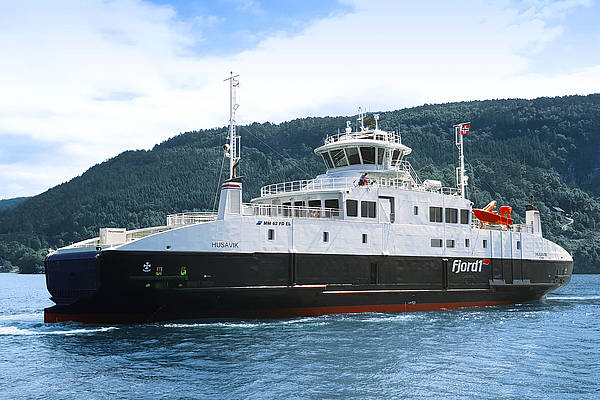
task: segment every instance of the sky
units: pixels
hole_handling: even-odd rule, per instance
[[[240,75],[238,123],[279,122],[309,116],[354,115],[360,105],[371,111],[387,111],[431,103],[504,98],[527,98],[600,93],[600,0],[451,1],[319,0],[216,0],[194,1],[172,0],[52,0],[0,0],[0,199],[39,194],[128,149],[147,149],[181,132],[223,126],[228,123],[228,85],[224,80],[231,70]]]

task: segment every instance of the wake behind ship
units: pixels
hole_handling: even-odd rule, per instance
[[[456,187],[449,188],[434,180],[421,181],[405,157],[413,151],[402,142],[400,134],[379,129],[378,114],[374,115],[375,127],[365,127],[362,111],[354,131],[349,121],[344,132],[325,138],[323,145],[314,150],[326,164],[326,173],[309,180],[285,182],[262,187],[260,196],[249,203],[242,203],[242,180],[238,175],[241,150],[235,124],[237,76],[229,77],[231,98],[229,138],[224,150],[229,160],[229,179],[222,184],[218,213],[185,213],[168,216],[166,225],[129,231],[116,228],[102,228],[98,237],[56,250],[45,259],[47,287],[56,305],[45,309],[45,322],[71,321],[92,322],[129,322],[186,319],[244,317],[257,318],[307,316],[354,312],[401,312],[508,304],[536,300],[570,281],[574,261],[562,247],[542,237],[540,214],[532,203],[526,207],[526,223],[513,224],[510,207],[501,207],[499,213],[494,211],[495,202],[479,210],[466,198],[467,178],[464,174],[463,136],[468,134],[469,124],[456,125],[454,131],[460,159]]]

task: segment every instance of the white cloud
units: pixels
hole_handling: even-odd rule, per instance
[[[231,57],[194,55],[191,49],[200,37],[202,24],[227,23],[223,16],[200,16],[188,24],[179,19],[172,9],[135,0],[91,1],[22,2],[0,3],[0,88],[0,141],[3,134],[20,135],[31,140],[54,143],[55,153],[51,150],[43,162],[36,159],[16,165],[0,160],[0,185],[5,188],[0,198],[37,193],[84,171],[87,167],[127,149],[147,148],[181,131],[226,125],[228,104],[226,84],[222,81],[231,70],[241,74],[240,121],[280,121],[307,115],[352,114],[358,105],[384,110],[428,103],[475,99],[582,94],[599,91],[600,67],[580,70],[575,73],[551,76],[530,69],[532,57],[564,32],[555,22],[579,1],[533,2],[523,11],[506,2],[465,1],[387,2],[360,0],[351,3],[357,11],[316,21],[295,36],[281,33],[261,41],[258,46]],[[252,0],[237,4],[265,12]]]

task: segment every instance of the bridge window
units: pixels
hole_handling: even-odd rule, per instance
[[[333,169],[334,167],[334,166],[329,156],[329,153],[327,152],[323,153],[321,155],[325,164],[328,169]]]
[[[354,165],[361,164],[360,157],[358,152],[358,148],[354,147],[349,147],[344,150],[346,150],[346,154],[350,165]]]
[[[343,167],[348,165],[345,155],[344,151],[343,149],[339,149],[337,150],[333,150],[330,152],[331,156],[333,162],[335,167]]]
[[[442,222],[442,207],[429,207],[430,221],[431,222]]]
[[[287,217],[291,215],[290,209],[291,205],[291,202],[284,202],[283,204],[282,202],[283,210],[283,216]]]
[[[469,224],[469,219],[470,213],[468,209],[461,209],[460,212],[461,219],[460,223],[463,224]]]
[[[445,211],[445,222],[448,223],[457,223],[458,221],[458,210],[454,208],[446,208]]]
[[[442,247],[442,239],[431,239],[431,247]]]
[[[358,201],[349,199],[347,200],[346,201],[346,215],[350,217],[357,217],[358,215]]]
[[[377,148],[377,156],[378,154],[377,164],[382,165],[383,163],[384,156],[385,150],[382,148]]]
[[[398,165],[401,154],[400,150],[394,150],[393,152],[391,164],[392,166],[396,166]]]
[[[376,218],[376,202],[365,201],[361,201],[361,217]]]
[[[361,157],[362,155],[363,164],[375,164],[375,149],[372,147],[360,147]]]

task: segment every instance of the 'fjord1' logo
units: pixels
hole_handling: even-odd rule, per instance
[[[452,273],[475,272],[481,272],[483,266],[488,267],[490,263],[489,259],[478,260],[473,262],[463,262],[462,260],[458,259],[453,261],[452,268]]]

